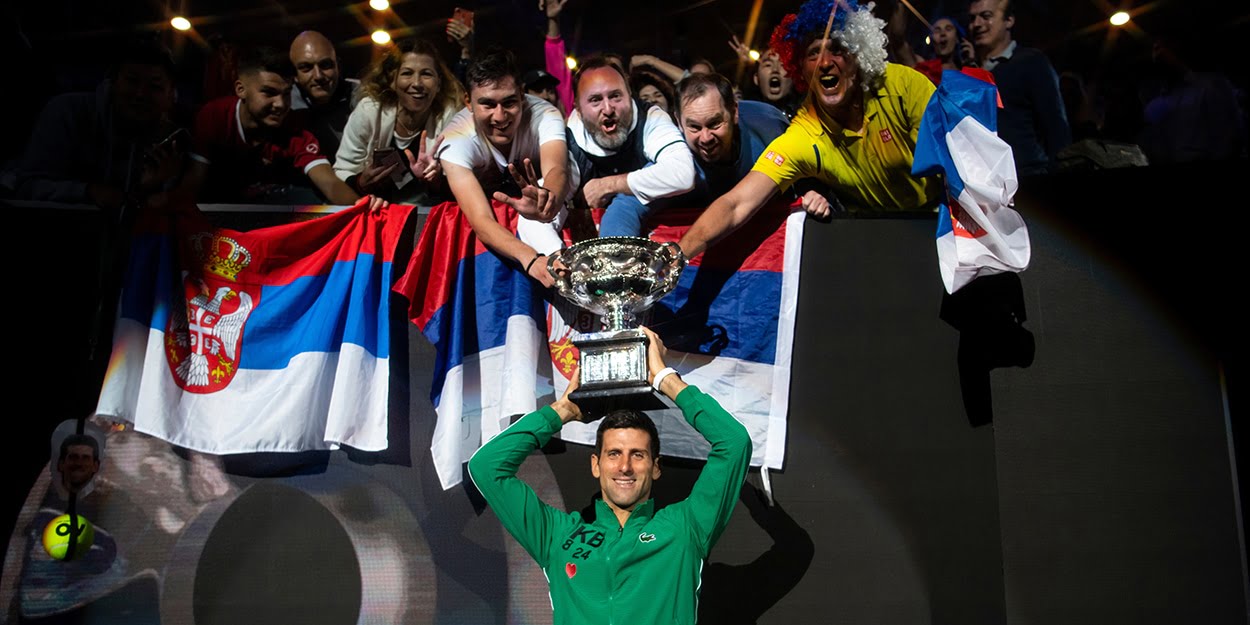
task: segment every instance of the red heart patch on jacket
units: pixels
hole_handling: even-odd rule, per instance
[[[571,562],[566,564],[565,569],[566,573],[569,578],[573,578],[576,574],[577,568],[576,564]]]

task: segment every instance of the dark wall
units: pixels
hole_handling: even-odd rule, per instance
[[[1236,255],[1234,207],[1216,200],[1245,162],[1225,166],[1104,172],[1027,180],[1016,204],[1029,224],[1035,258],[1018,282],[1037,353],[1029,367],[976,368],[970,336],[945,321],[930,219],[844,220],[807,226],[796,338],[786,467],[770,476],[777,506],[765,506],[754,474],[705,572],[703,622],[1042,623],[1245,623],[1247,611],[1230,435],[1239,443],[1240,328],[1234,303],[1243,263]],[[55,230],[55,236],[14,239],[16,257],[47,259],[35,276],[17,279],[11,291],[44,303],[12,343],[25,364],[13,382],[31,414],[10,429],[2,519],[12,534],[0,594],[14,622],[257,622],[280,615],[308,623],[368,622],[447,623],[550,622],[542,575],[503,533],[469,486],[440,490],[427,453],[434,415],[427,398],[432,350],[414,330],[395,356],[391,450],[206,458],[133,433],[113,433],[98,495],[84,507],[110,548],[87,566],[41,562],[30,539],[59,504],[47,491],[45,442],[58,421],[88,410],[93,392],[73,358],[82,333],[83,281],[90,282],[95,225],[87,212],[25,208],[13,212],[24,231]],[[522,473],[553,504],[580,509],[593,491],[585,447],[556,443],[527,462]],[[674,461],[656,486],[660,502],[678,500],[698,475],[698,463]]]

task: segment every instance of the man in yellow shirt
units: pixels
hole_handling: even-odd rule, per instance
[[[911,68],[886,62],[884,23],[852,0],[839,1],[827,39],[824,35],[834,0],[808,0],[796,15],[787,16],[773,33],[773,46],[800,88],[808,90],[808,98],[786,132],[771,143],[744,179],[709,207],[679,243],[689,258],[739,227],[776,194],[803,178],[815,178],[831,187],[849,211],[891,211],[935,208],[944,193],[939,179],[912,177],[911,166],[921,118],[935,87],[926,77]],[[805,210],[821,218],[832,212],[828,201],[804,201]]]

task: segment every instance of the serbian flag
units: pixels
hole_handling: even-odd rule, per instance
[[[438,417],[431,451],[442,486],[447,489],[461,482],[462,466],[479,446],[507,426],[512,416],[526,414],[563,393],[579,356],[572,343],[579,333],[598,331],[598,319],[541,288],[514,263],[504,261],[479,243],[457,205],[449,202],[432,209],[407,271],[394,288],[411,302],[410,317],[437,349],[431,396]],[[804,213],[793,213],[787,204],[775,201],[736,233],[690,261],[675,290],[651,309],[649,325],[659,333],[669,349],[668,362],[689,381],[709,393],[749,428],[754,444],[753,465],[780,468],[783,462],[790,369]],[[707,457],[707,444],[676,412],[652,414],[662,435],[665,455],[702,459]],[[677,242],[702,211],[671,208],[662,211],[652,239]],[[570,442],[593,444],[596,424],[573,423],[566,424],[560,436]],[[504,204],[492,203],[498,222],[515,231],[516,215]]]
[[[449,202],[432,207],[406,272],[393,289],[410,301],[409,317],[436,349],[431,397],[437,416],[431,452],[442,487],[450,488],[462,480],[462,465],[480,445],[506,427],[512,415],[529,413],[537,408],[537,397],[550,392],[550,380],[540,380],[539,365],[546,360],[545,303],[538,285],[513,263],[505,261],[481,244],[457,204]],[[515,232],[517,216],[506,204],[491,202],[498,221]]]
[[[392,205],[372,214],[364,200],[353,208],[314,220],[243,232],[212,227],[197,211],[145,218],[136,230],[120,302],[113,352],[97,410],[100,415],[131,422],[136,430],[184,447],[214,454],[325,449],[345,445],[369,451],[386,449],[389,375],[389,288],[393,253],[412,207]]]
[[[666,360],[685,380],[712,396],[747,428],[753,442],[752,466],[781,469],[784,461],[790,378],[805,212],[780,198],[766,205],[744,226],[688,262],[675,289],[651,309],[647,325],[660,335],[668,350]],[[651,412],[660,433],[663,455],[705,460],[710,449],[705,439],[686,423],[679,410]],[[655,216],[650,239],[661,242],[678,242],[704,209],[666,208]],[[570,340],[553,331],[551,347],[556,395],[562,393],[573,370]],[[594,445],[597,424],[573,423],[565,425],[560,436],[567,441]]]
[[[937,246],[941,277],[948,293],[953,293],[979,276],[1007,272],[1020,272],[1028,267],[1031,251],[1027,229],[1021,216],[1011,207],[1018,183],[1011,147],[996,135],[997,90],[992,83],[948,69],[923,114],[911,173],[918,176],[944,173],[947,186],[947,201],[938,209]]]

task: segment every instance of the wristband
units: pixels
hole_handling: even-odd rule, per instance
[[[529,261],[525,268],[525,272],[528,274],[534,263],[536,261],[541,257],[547,256],[542,253],[537,253],[534,258]]]
[[[663,380],[671,374],[675,374],[677,373],[675,369],[671,367],[665,367],[654,376],[652,385],[655,390],[659,391]]]

